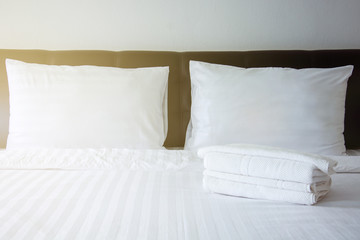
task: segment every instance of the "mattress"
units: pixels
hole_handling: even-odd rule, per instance
[[[0,239],[318,239],[360,239],[360,173],[340,173],[333,175],[333,184],[329,195],[319,203],[313,206],[300,205],[280,202],[233,197],[206,192],[202,187],[202,178],[203,164],[193,153],[181,150],[98,150],[58,150],[4,151],[0,153]]]

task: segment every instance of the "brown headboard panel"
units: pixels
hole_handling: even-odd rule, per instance
[[[259,51],[237,52],[172,52],[150,51],[123,51],[119,52],[103,51],[84,51],[80,50],[70,51],[21,50],[0,50],[0,148],[5,148],[8,131],[9,107],[7,77],[6,79],[5,59],[10,58],[30,62],[49,64],[80,65],[91,65],[125,67],[166,66],[170,66],[169,85],[169,130],[165,145],[168,147],[183,146],[186,128],[190,115],[191,98],[190,93],[190,82],[188,64],[190,59],[244,67],[256,67],[275,66],[299,68],[312,67],[333,67],[351,64],[355,66],[353,74],[349,81],[346,103],[345,132],[346,144],[348,148],[360,148],[360,50],[330,50],[308,51]]]

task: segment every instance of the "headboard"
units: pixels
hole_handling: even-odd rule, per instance
[[[0,148],[5,148],[8,133],[9,113],[9,97],[5,65],[5,59],[9,58],[36,63],[64,65],[90,65],[124,67],[170,66],[168,109],[169,129],[167,138],[165,142],[165,147],[179,147],[184,145],[185,133],[190,116],[191,98],[190,94],[189,59],[243,67],[282,67],[303,68],[316,67],[321,68],[341,66],[351,64],[355,67],[348,84],[346,103],[345,126],[345,140],[347,148],[360,148],[360,50],[322,50],[310,51],[292,50],[270,51],[220,52],[177,52],[155,51],[119,51],[121,52],[91,50],[87,51],[80,50],[66,51],[24,50],[0,50]]]

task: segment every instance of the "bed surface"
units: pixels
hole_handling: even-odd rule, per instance
[[[352,181],[360,181],[360,174],[339,174],[334,177],[333,188],[329,196],[315,207],[310,207],[284,203],[228,197],[207,193],[202,188],[202,162],[191,153],[186,151],[150,151],[141,153],[122,152],[123,160],[130,159],[133,164],[118,166],[115,161],[99,171],[99,166],[90,163],[86,166],[68,164],[60,169],[55,166],[32,167],[39,170],[29,170],[32,161],[40,161],[31,157],[27,158],[30,162],[28,167],[23,166],[15,170],[1,170],[1,180],[0,185],[2,206],[0,212],[2,219],[6,219],[6,224],[2,224],[0,228],[1,237],[5,239],[11,238],[46,239],[57,237],[57,239],[71,239],[76,237],[84,239],[115,239],[120,236],[129,239],[232,239],[236,236],[262,237],[269,236],[273,239],[356,239],[356,234],[360,234],[358,217],[360,205],[358,201],[360,192],[359,186],[351,186]],[[61,159],[71,155],[75,159],[80,159],[75,154],[60,155],[58,151],[52,155],[47,152],[43,155],[52,156]]]
[[[117,158],[109,157],[113,153],[99,150],[81,150],[82,158],[75,154],[46,151],[42,154],[33,152],[29,154],[23,153],[22,161],[17,165],[4,165],[4,152],[0,152],[1,165],[0,176],[1,205],[0,212],[0,239],[357,239],[360,234],[360,185],[352,183],[360,181],[360,174],[337,174],[333,176],[333,188],[325,199],[314,206],[307,206],[287,203],[231,197],[206,192],[202,187],[203,163],[190,152],[178,150],[165,151],[161,150],[145,151],[115,150]],[[39,166],[38,162],[44,162],[45,157],[36,158],[33,156],[50,156],[52,164]],[[101,167],[93,159],[100,159],[104,156],[111,160]],[[60,166],[53,163],[57,160],[68,159],[67,164]],[[83,164],[72,162],[71,158],[81,160]],[[129,164],[117,164],[125,161]]]
[[[190,90],[189,60],[195,60],[244,67],[262,67],[325,68],[347,65],[351,64],[355,66],[353,73],[348,82],[348,86],[346,102],[345,129],[344,135],[347,148],[360,148],[360,94],[360,50],[327,50],[305,51],[292,50],[274,51],[223,52],[184,52],[128,51],[115,52],[107,51],[56,51],[34,50],[0,50],[0,149],[5,147],[8,134],[9,114],[9,96],[5,65],[5,59],[10,58],[28,62],[63,65],[92,65],[126,67],[170,66],[168,110],[169,126],[168,135],[165,143],[165,147],[180,147],[184,146],[185,135],[190,116],[191,99]]]

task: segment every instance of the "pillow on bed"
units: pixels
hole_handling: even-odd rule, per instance
[[[348,66],[324,69],[316,68],[301,69],[281,68],[242,68],[194,61],[190,61],[191,87],[192,96],[191,117],[187,132],[185,149],[195,149],[205,146],[236,143],[245,143],[274,146],[321,154],[340,155],[345,152],[344,138],[343,134],[344,126],[345,97],[346,93],[347,81],[352,72],[353,66]]]
[[[16,60],[6,59],[6,65],[9,83],[10,101],[10,122],[7,149],[22,148],[161,148],[167,135],[167,86],[169,67],[159,67],[127,69],[111,67],[87,66],[61,66],[26,63]]]

